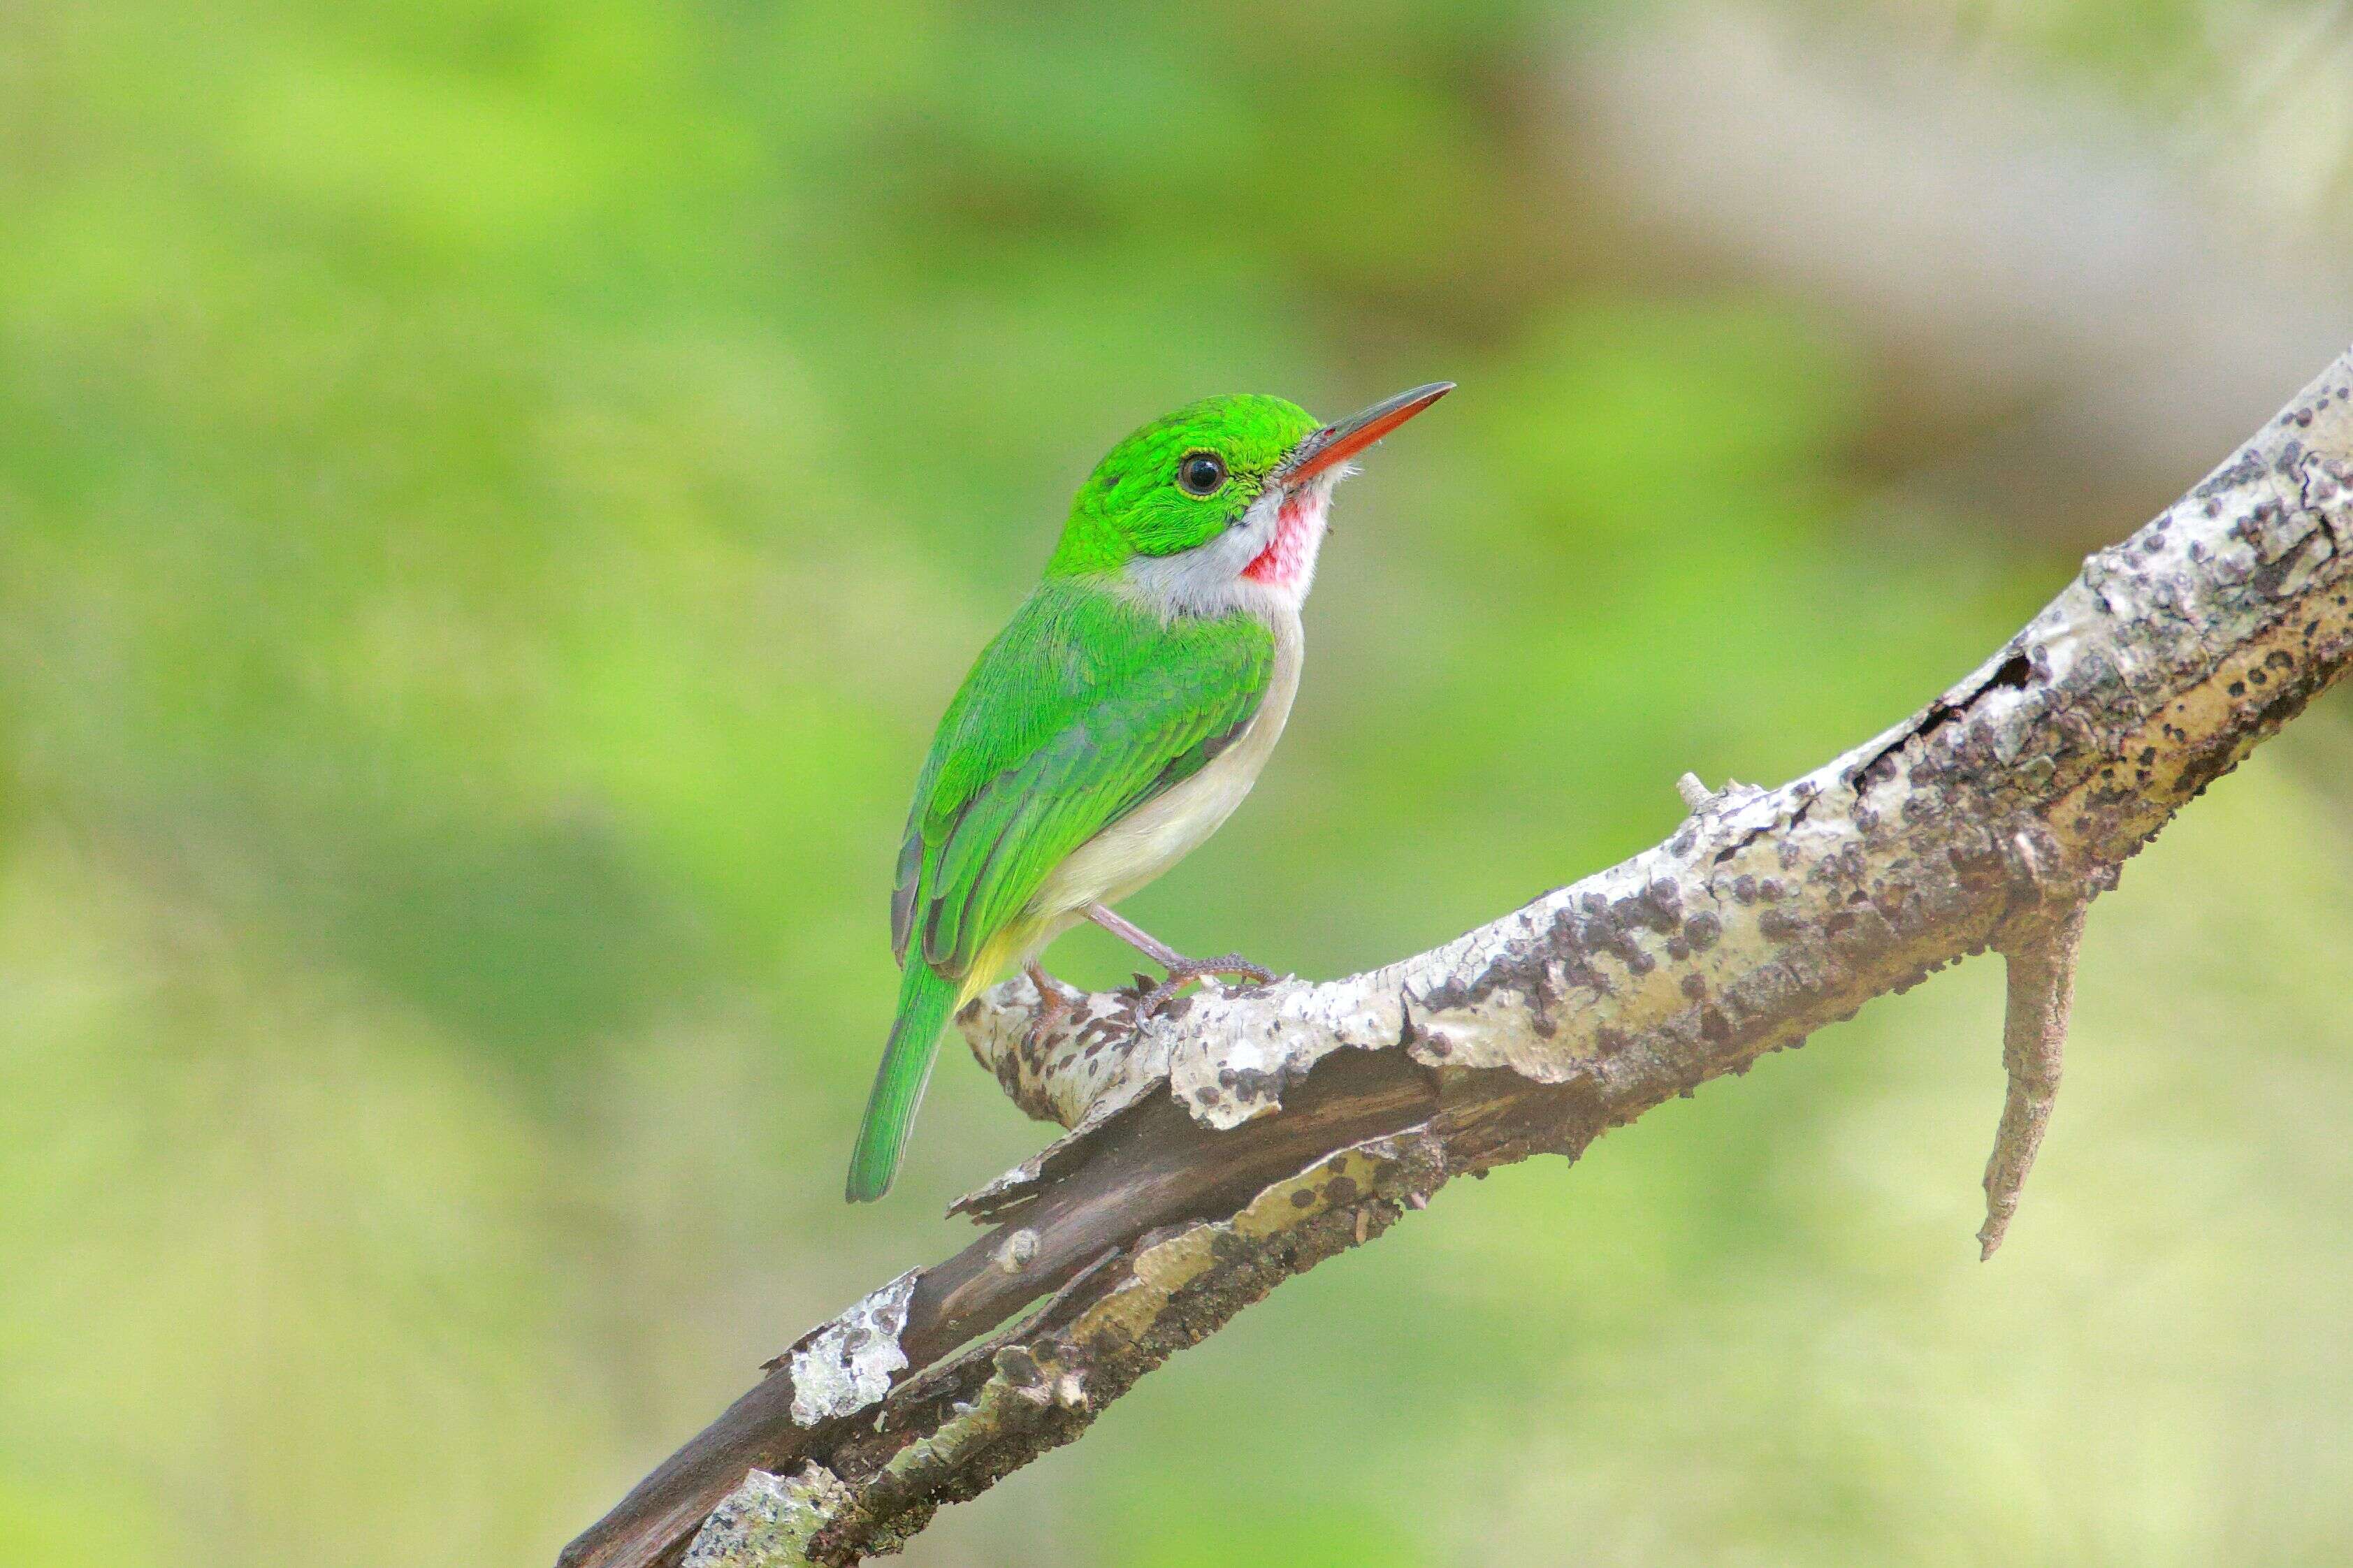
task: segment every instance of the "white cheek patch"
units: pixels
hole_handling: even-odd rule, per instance
[[[1136,558],[1128,564],[1124,578],[1129,591],[1165,617],[1181,614],[1216,616],[1244,608],[1259,613],[1277,602],[1295,609],[1309,589],[1324,533],[1333,488],[1348,470],[1345,468],[1318,477],[1296,494],[1271,491],[1257,500],[1238,522],[1211,542],[1175,556]]]

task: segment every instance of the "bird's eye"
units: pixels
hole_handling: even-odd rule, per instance
[[[1178,465],[1177,481],[1181,489],[1196,497],[1207,497],[1216,492],[1226,481],[1227,470],[1223,460],[1214,452],[1196,451],[1185,455]]]

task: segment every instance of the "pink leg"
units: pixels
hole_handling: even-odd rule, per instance
[[[1188,959],[1099,902],[1089,907],[1087,917],[1166,970],[1167,979],[1141,996],[1138,1009],[1140,1017],[1153,1016],[1189,981],[1208,976],[1240,975],[1258,984],[1271,984],[1276,978],[1273,973],[1233,952],[1205,960]]]
[[[1089,906],[1088,918],[1166,970],[1187,964],[1190,961],[1102,903]]]
[[[1051,1024],[1069,1005],[1060,984],[1044,971],[1034,958],[1024,963],[1024,970],[1039,994],[1038,1006],[1033,1017],[1030,1032],[1033,1041],[1040,1029]]]

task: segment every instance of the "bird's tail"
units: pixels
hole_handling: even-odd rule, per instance
[[[939,975],[919,954],[911,954],[904,967],[897,1014],[869,1097],[849,1169],[845,1197],[851,1203],[868,1202],[881,1198],[892,1184],[934,1061],[938,1040],[958,997],[956,984]]]

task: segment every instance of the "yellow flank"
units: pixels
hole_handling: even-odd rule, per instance
[[[1016,916],[980,947],[956,994],[955,1008],[956,1012],[1041,948],[1053,932],[1047,925],[1026,915]],[[921,962],[920,958],[910,958],[910,962]]]

